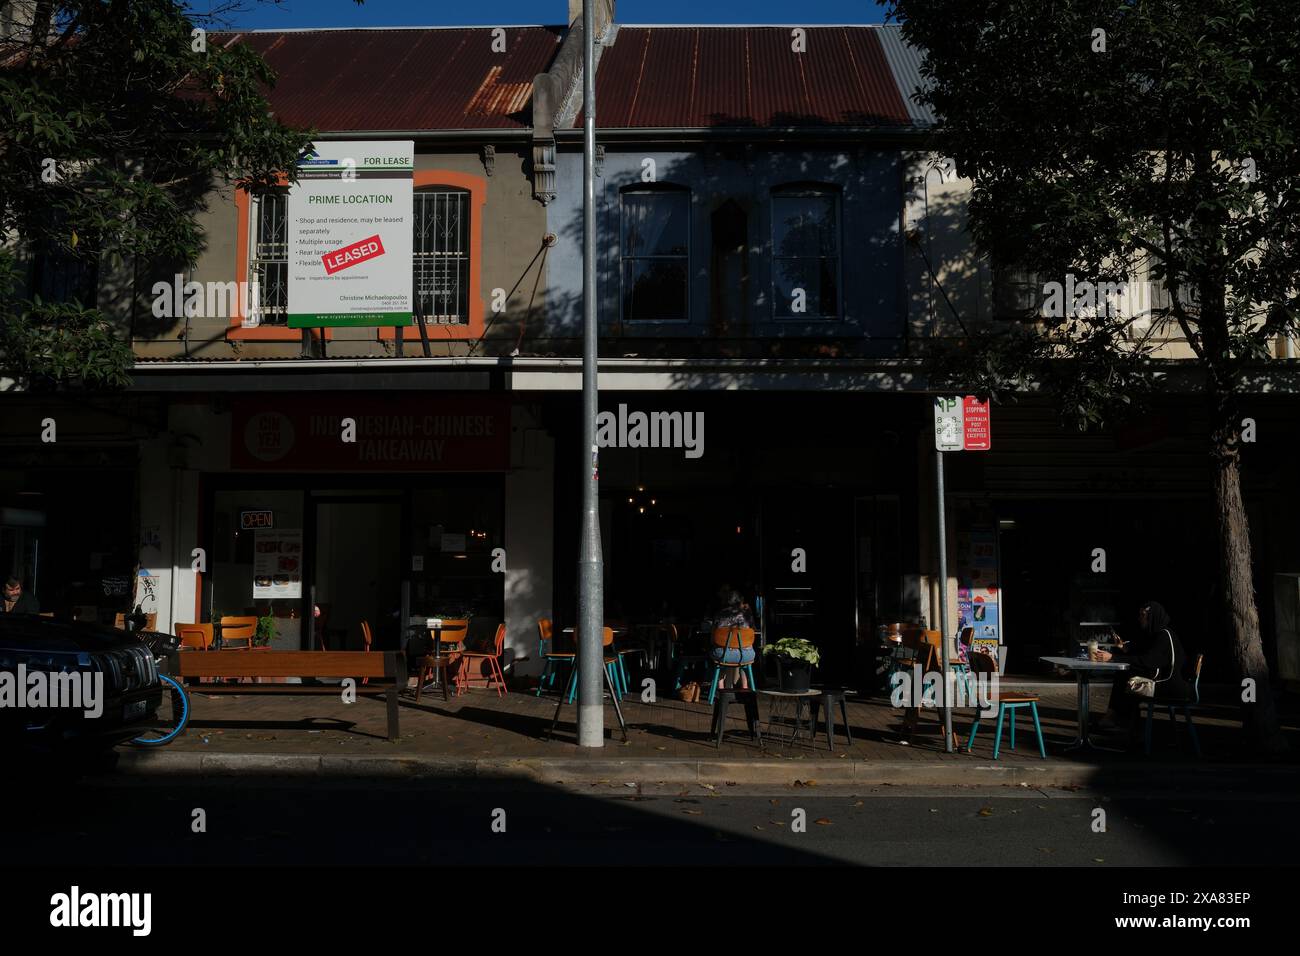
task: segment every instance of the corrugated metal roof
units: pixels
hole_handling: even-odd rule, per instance
[[[926,127],[934,124],[933,115],[910,99],[920,80],[918,51],[904,44],[895,25],[805,27],[807,52],[794,53],[790,26],[622,26],[614,43],[601,51],[598,75],[599,126],[605,129],[845,127]],[[506,53],[493,52],[493,28],[352,29],[264,31],[217,35],[218,42],[243,42],[261,54],[280,78],[268,97],[279,120],[293,126],[314,126],[323,131],[520,129],[529,127],[532,77],[549,69],[566,29],[557,26],[506,27]]]
[[[261,54],[278,76],[276,87],[267,94],[277,118],[288,125],[329,131],[368,130],[434,130],[527,128],[531,122],[529,106],[533,76],[546,71],[558,50],[565,29],[559,27],[506,27],[506,53],[493,52],[493,28],[261,31],[218,35],[218,41],[244,43]]]
[[[615,43],[603,51],[597,79],[598,125],[602,128],[830,127],[914,126],[916,119],[900,93],[899,78],[884,51],[881,34],[898,28],[871,26],[806,27],[806,53],[792,50],[792,28],[757,26],[725,27],[620,27]]]
[[[921,75],[922,52],[904,41],[901,34],[901,28],[896,25],[890,25],[878,29],[877,35],[897,86],[909,111],[910,116],[916,125],[935,126],[935,116],[929,107],[916,102],[914,95],[918,90],[929,88]]]

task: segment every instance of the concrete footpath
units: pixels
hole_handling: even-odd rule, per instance
[[[1300,786],[1300,766],[1271,764],[1135,763],[1101,766],[1052,758],[1035,764],[977,761],[894,761],[804,758],[743,760],[620,759],[604,750],[585,758],[535,757],[473,759],[419,755],[382,757],[369,755],[256,753],[222,754],[129,751],[120,754],[116,772],[132,776],[189,777],[318,777],[324,779],[400,779],[515,780],[551,785],[731,784],[785,786],[922,786],[1165,789],[1187,787],[1202,789],[1271,789]]]
[[[962,750],[946,752],[937,711],[925,711],[905,744],[900,731],[902,713],[881,698],[849,698],[847,709],[853,743],[847,740],[838,712],[833,752],[821,724],[814,740],[790,741],[790,723],[761,712],[762,745],[750,738],[738,706],[729,717],[721,747],[710,732],[712,710],[705,702],[623,700],[629,740],[619,736],[612,708],[606,709],[607,745],[595,750],[575,746],[575,707],[562,707],[553,739],[546,736],[557,707],[554,699],[515,691],[502,698],[481,688],[443,702],[440,694],[401,700],[401,739],[386,740],[384,703],[364,698],[351,705],[331,696],[193,695],[191,721],[183,737],[160,749],[119,748],[115,773],[123,778],[256,776],[331,779],[451,779],[619,786],[670,783],[794,786],[954,786],[1170,788],[1274,787],[1300,785],[1300,723],[1293,714],[1285,719],[1292,754],[1267,764],[1240,753],[1240,717],[1231,708],[1199,707],[1195,719],[1204,756],[1195,757],[1185,731],[1157,717],[1152,753],[1068,749],[1077,732],[1076,690],[1070,683],[1035,686],[1047,759],[1040,758],[1032,723],[1021,716],[1013,750],[1008,726],[998,760],[991,759],[996,720],[982,721],[972,752],[965,751],[974,712],[953,711]],[[1093,690],[1093,712],[1104,711],[1107,688]]]

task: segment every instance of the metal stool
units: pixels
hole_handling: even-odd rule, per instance
[[[756,740],[761,748],[762,742],[756,693],[751,690],[739,690],[733,688],[718,690],[714,703],[713,718],[710,735],[716,734],[715,748],[720,748],[724,733],[727,709],[732,703],[741,703],[744,708],[745,717],[751,739]]]
[[[815,732],[819,708],[825,706],[825,729],[830,750],[834,752],[833,739],[835,726],[834,705],[838,701],[845,734],[849,745],[852,746],[853,742],[849,720],[847,713],[846,692],[842,689],[821,689],[821,696],[810,701],[814,741],[815,748]]]

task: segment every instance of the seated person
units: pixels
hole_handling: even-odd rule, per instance
[[[4,591],[3,613],[37,615],[40,610],[39,605],[34,596],[24,591],[21,579],[16,576],[9,576],[5,582]]]
[[[1114,682],[1108,712],[1101,725],[1135,730],[1141,697],[1132,693],[1128,687],[1129,678],[1136,676],[1149,677],[1156,681],[1155,696],[1161,699],[1183,699],[1189,696],[1189,688],[1183,675],[1186,657],[1182,644],[1172,629],[1169,615],[1159,603],[1150,601],[1143,604],[1138,611],[1138,622],[1143,636],[1140,641],[1121,645],[1123,652],[1095,651],[1095,660],[1128,663],[1130,669],[1117,675]]]
[[[722,605],[712,621],[713,630],[720,628],[754,628],[753,615],[750,607],[736,591],[732,590],[723,595]],[[737,668],[739,689],[748,689],[748,679],[742,665],[751,664],[756,658],[754,647],[737,647],[738,639],[732,636],[729,647],[713,646],[709,652],[710,660],[724,664],[733,664],[742,666]],[[726,670],[723,670],[718,682],[718,689],[724,688]]]

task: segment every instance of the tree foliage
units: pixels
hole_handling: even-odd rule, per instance
[[[0,249],[0,364],[32,380],[107,385],[123,384],[132,356],[123,331],[89,301],[52,303],[24,293],[22,280],[34,256],[45,255],[107,271],[135,263],[194,263],[205,243],[197,217],[210,190],[223,183],[270,183],[278,170],[290,170],[311,133],[286,128],[272,116],[265,95],[274,77],[262,58],[244,45],[227,45],[200,32],[183,4],[168,0],[69,0],[34,3],[36,26],[0,41],[0,229],[11,240]]]
[[[1038,382],[1059,396],[1067,417],[1094,424],[1140,397],[1156,380],[1150,356],[1163,332],[1172,329],[1186,339],[1207,376],[1208,391],[1222,399],[1240,388],[1243,370],[1266,356],[1277,335],[1300,328],[1295,277],[1300,226],[1300,21],[1288,4],[1254,0],[890,0],[908,41],[925,50],[926,100],[941,118],[940,147],[973,182],[971,218],[976,245],[1000,269],[1018,268],[1046,280],[1122,281],[1145,273],[1166,287],[1147,326],[1128,316],[1080,311],[1035,323],[1003,323],[977,330],[947,371],[966,370],[967,383],[996,393]]]

